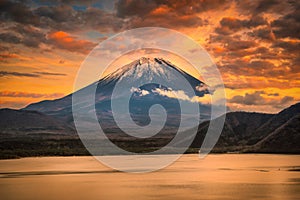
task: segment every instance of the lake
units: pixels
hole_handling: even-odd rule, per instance
[[[300,199],[300,155],[243,154],[212,154],[203,159],[199,159],[198,155],[190,154],[183,156],[169,167],[155,172],[134,174],[115,171],[101,164],[92,157],[52,157],[26,158],[0,161],[0,199],[41,199],[45,200],[60,199],[102,199],[115,200],[119,199],[126,200],[174,200],[181,199],[185,200],[204,199],[266,199],[279,200]]]

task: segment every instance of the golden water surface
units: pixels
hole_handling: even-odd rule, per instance
[[[27,158],[12,160],[0,160],[0,199],[4,200],[9,199],[40,199],[44,200],[57,199],[83,199],[87,200],[92,199],[116,200],[120,199],[125,200],[174,200],[181,199],[185,200],[194,199],[277,199],[279,200],[300,199],[300,155],[295,155],[218,154],[220,155],[210,155],[203,159],[199,159],[198,155],[184,155],[172,165],[162,170],[149,173],[133,174],[116,171],[102,165],[92,157],[53,157]]]

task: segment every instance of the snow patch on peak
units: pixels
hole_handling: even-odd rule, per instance
[[[141,65],[147,63],[151,63],[155,62],[155,58],[147,57],[141,57],[139,60],[139,64]]]
[[[149,58],[143,57],[138,60],[131,63],[118,70],[116,75],[115,73],[114,78],[118,74],[119,75],[121,81],[123,78],[127,78],[129,77],[134,79],[145,78],[149,81],[151,81],[155,75],[156,76],[166,77],[170,76],[172,70],[167,64],[162,62],[161,59],[155,58]]]

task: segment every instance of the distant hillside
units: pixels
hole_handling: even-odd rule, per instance
[[[0,126],[0,134],[13,134],[11,135],[20,134],[35,134],[33,133],[43,134],[47,133],[51,134],[75,134],[75,130],[71,126],[64,122],[56,118],[42,113],[37,111],[16,110],[10,109],[0,109],[0,119],[1,117]]]
[[[300,114],[296,114],[298,115],[292,117],[286,122],[269,134],[263,139],[257,143],[256,143],[252,149],[253,152],[261,152],[270,153],[268,152],[277,153],[275,152],[284,153],[299,153],[300,151],[300,118]]]
[[[47,115],[43,113],[35,111],[4,109],[0,109],[0,149],[1,151],[0,158],[8,158],[30,156],[63,155],[89,155],[81,142],[72,126],[60,117]],[[244,112],[232,112],[227,114],[223,130],[219,139],[212,152],[219,153],[233,152],[248,153],[300,153],[300,103],[296,104],[283,110],[277,114],[252,113]],[[120,133],[112,131],[107,133],[108,137],[116,144],[120,147],[133,152],[149,152],[160,148],[166,144],[172,139],[173,135],[164,134],[163,137],[159,137],[146,140],[136,140],[131,137],[124,137],[124,133]],[[199,125],[197,134],[190,148],[187,152],[196,153],[199,149],[207,132],[209,121]],[[181,138],[184,140],[190,136],[186,135],[186,138]]]
[[[214,149],[215,151],[220,152],[236,151],[241,152],[280,153],[300,153],[300,127],[299,129],[300,102],[283,110],[277,114],[250,113],[246,112],[233,112],[227,114],[223,130],[219,139]],[[191,146],[198,149],[201,145],[208,128],[209,122],[200,124],[196,138]]]
[[[61,120],[37,111],[31,111],[7,109],[0,109],[0,159],[4,159],[34,156],[46,156],[55,155],[59,156],[76,155],[88,155],[88,153],[82,144],[75,131],[71,126]]]
[[[250,139],[248,143],[249,145],[253,145],[255,144],[264,138],[283,125],[291,119],[297,115],[300,114],[300,103],[297,103],[297,104],[290,106],[290,107],[283,110],[271,118],[265,123],[251,134],[251,141]]]
[[[226,119],[224,125],[223,130],[216,146],[220,148],[231,147],[235,147],[247,144],[252,138],[252,134],[265,123],[275,115],[271,114],[257,113],[239,112],[232,112],[226,114]],[[200,147],[207,132],[208,127],[210,122],[205,122],[200,124],[196,138],[193,143],[191,147]]]

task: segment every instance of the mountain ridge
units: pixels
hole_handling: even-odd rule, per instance
[[[300,113],[297,108],[300,106],[300,102],[288,108],[284,109],[284,116],[288,116],[284,123],[279,126],[276,130],[270,129],[266,136],[253,145],[249,144],[249,140],[252,140],[251,135],[266,123],[278,118],[277,114],[282,114],[282,112],[275,114],[240,112],[233,112],[227,113],[227,117],[225,121],[224,127],[220,137],[212,152],[217,153],[235,152],[242,153],[273,153],[296,154],[300,154],[300,129],[299,125],[300,119]],[[63,131],[59,130],[59,132],[51,130],[43,129],[33,130],[34,134],[30,131],[31,126],[24,127],[20,130],[16,129],[7,129],[0,123],[0,148],[2,152],[0,158],[9,158],[30,156],[69,155],[89,155],[76,133],[76,131],[68,135]],[[171,137],[167,135],[156,140],[151,140],[140,144],[136,141],[125,137],[119,137],[117,133],[111,132],[111,141],[126,149],[126,148],[134,152],[142,152],[156,149],[168,142]],[[192,153],[197,153],[204,139],[209,121],[205,121],[199,125],[197,134],[192,144],[187,152]],[[20,111],[24,113],[33,113],[46,115],[37,111]],[[9,111],[16,112],[15,110],[7,109],[0,109],[0,113]],[[250,123],[245,123],[248,121],[253,121]],[[26,121],[29,118],[25,116]]]
[[[59,133],[68,134],[74,134],[75,131],[73,127],[66,123],[54,117],[45,114],[38,111],[32,111],[20,110],[4,108],[5,109],[0,109],[0,114],[1,122],[0,120],[1,133],[9,133],[13,132],[17,134],[19,133],[30,134],[42,132],[49,134],[61,134]]]
[[[215,147],[215,151],[231,151],[255,153],[259,152],[262,153],[300,153],[300,132],[299,125],[295,122],[299,120],[300,110],[300,103],[297,103],[283,110],[276,114],[255,113],[241,112],[235,112],[227,113],[225,123],[220,137]],[[206,122],[199,125],[198,133],[192,145],[194,148],[202,146],[201,145],[208,127],[209,122]],[[288,127],[290,131],[293,130],[293,137],[283,137],[290,134],[286,133]],[[276,134],[277,138],[268,145],[269,139],[275,138],[271,136]],[[271,127],[270,124],[278,119],[282,119]],[[247,122],[243,121],[241,114],[246,116]],[[290,146],[286,145],[285,147],[281,146],[282,143],[291,144]],[[269,145],[275,143],[278,145]],[[238,119],[238,123],[234,120]],[[256,124],[256,127],[252,124]],[[246,130],[250,128],[247,132]]]

